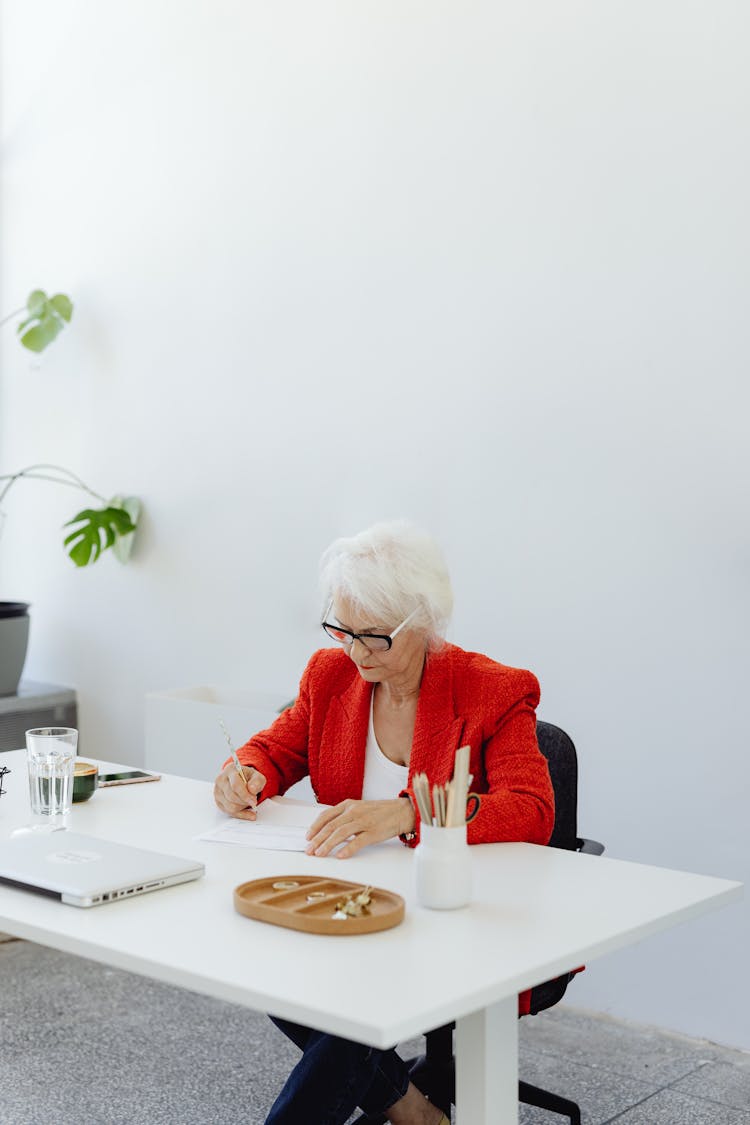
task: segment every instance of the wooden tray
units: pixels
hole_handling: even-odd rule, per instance
[[[363,884],[337,879],[289,875],[262,878],[243,883],[234,889],[234,906],[239,913],[254,919],[294,929],[321,934],[349,935],[375,932],[396,926],[403,920],[406,906],[402,897],[392,892],[370,886],[370,903],[366,913],[356,916],[347,915],[343,918],[333,918],[337,904],[364,890]]]

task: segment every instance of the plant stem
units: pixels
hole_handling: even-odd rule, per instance
[[[0,322],[0,327],[11,320],[15,317],[27,311],[27,307],[23,306],[18,309],[5,316]]]
[[[14,474],[0,475],[0,481],[7,482],[0,493],[0,504],[1,504],[12,485],[22,478],[45,480],[81,489],[99,501],[106,504],[106,499],[88,486],[75,474],[63,467],[51,464],[36,464],[28,467]],[[61,478],[60,476],[48,475],[50,471],[66,475]]]

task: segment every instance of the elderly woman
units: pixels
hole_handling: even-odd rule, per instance
[[[410,847],[419,841],[419,814],[409,779],[423,770],[433,784],[445,784],[452,777],[456,748],[469,744],[473,791],[481,795],[479,811],[468,827],[468,842],[523,841],[546,844],[554,821],[553,795],[547,765],[536,743],[535,712],[540,690],[534,676],[443,641],[452,606],[451,584],[439,550],[431,538],[404,523],[379,524],[354,537],[336,540],[320,560],[325,608],[323,628],[336,647],[316,651],[304,671],[295,705],[238,750],[245,778],[228,762],[215,781],[216,805],[233,817],[254,820],[258,801],[283,792],[308,773],[318,801],[328,805],[308,831],[308,854],[346,859],[367,845],[398,837]],[[273,1020],[304,1052],[267,1117],[266,1125],[344,1125],[357,1106],[372,1116],[383,1114],[395,1125],[439,1125],[449,1119],[410,1082],[407,1068],[395,1051],[381,1051],[279,1020]]]

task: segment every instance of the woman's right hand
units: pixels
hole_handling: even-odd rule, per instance
[[[243,775],[242,779],[231,761],[217,777],[214,786],[214,798],[217,805],[222,811],[237,819],[256,820],[257,797],[264,787],[267,779],[260,771],[250,766],[243,766]]]

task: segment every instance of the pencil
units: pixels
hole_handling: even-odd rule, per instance
[[[219,723],[225,736],[227,742],[229,746],[230,752],[237,772],[244,781],[245,777],[242,766],[240,762],[228,731],[222,719],[219,717]]]

